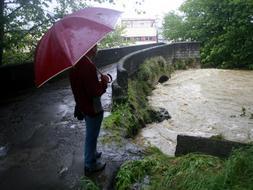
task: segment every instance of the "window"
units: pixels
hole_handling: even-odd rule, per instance
[[[141,41],[141,37],[134,37],[134,40],[137,41]]]

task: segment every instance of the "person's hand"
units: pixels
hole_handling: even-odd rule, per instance
[[[101,81],[105,83],[109,83],[110,81],[110,79],[108,75],[101,75]]]

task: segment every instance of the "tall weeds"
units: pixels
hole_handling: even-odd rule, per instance
[[[247,148],[235,150],[227,160],[222,160],[216,157],[200,154],[190,154],[179,157],[168,157],[157,150],[148,155],[142,160],[128,162],[124,164],[118,173],[116,186],[118,190],[125,190],[130,189],[135,183],[143,181],[144,176],[149,176],[150,180],[148,184],[145,184],[145,188],[141,187],[139,189],[156,190],[154,189],[165,190],[171,189],[176,190],[253,190],[253,145]]]

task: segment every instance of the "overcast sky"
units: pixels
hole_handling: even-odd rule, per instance
[[[148,18],[153,18],[158,17],[162,18],[162,16],[172,10],[177,10],[179,7],[185,0],[144,0],[143,1],[141,5],[137,4],[136,5],[136,0],[116,0],[117,4],[118,5],[113,6],[112,4],[94,4],[97,6],[102,7],[113,8],[124,12],[122,16],[122,18],[133,18],[137,17]],[[145,11],[147,13],[138,15],[135,10],[136,8],[139,10]],[[125,8],[123,5],[125,2]],[[138,1],[142,1],[142,0],[138,0]]]

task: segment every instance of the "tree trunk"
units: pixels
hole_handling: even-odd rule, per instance
[[[4,50],[3,46],[4,32],[4,0],[0,0],[0,67],[3,63],[3,48]]]

